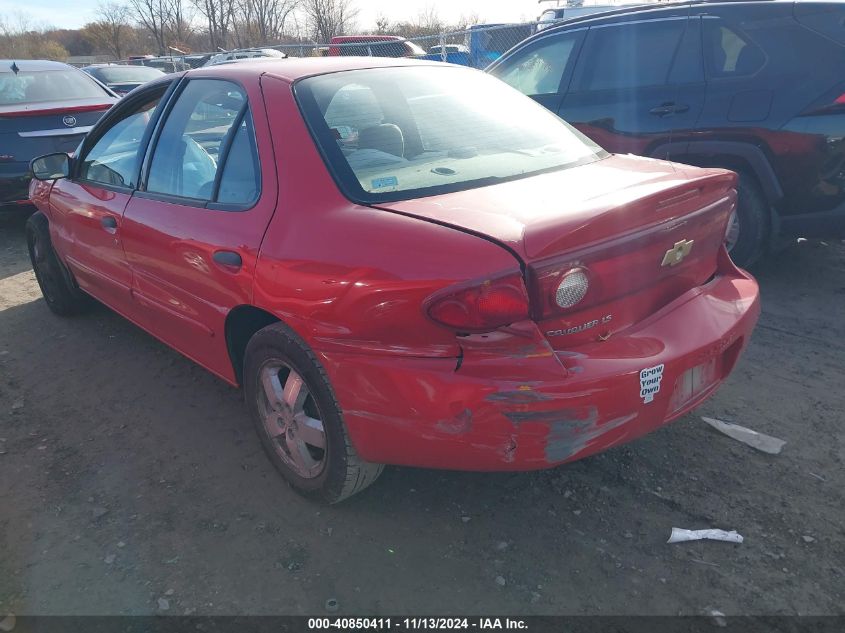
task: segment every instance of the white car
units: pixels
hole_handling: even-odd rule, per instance
[[[211,66],[226,62],[243,59],[260,58],[286,58],[287,55],[278,50],[267,48],[259,49],[243,49],[230,51],[214,55],[204,66]]]

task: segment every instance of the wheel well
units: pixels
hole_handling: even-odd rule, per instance
[[[701,156],[695,156],[673,157],[673,159],[683,163],[705,168],[708,167],[729,169],[736,172],[740,172],[753,178],[759,186],[759,180],[752,166],[743,158],[731,155],[709,155],[705,157]]]
[[[237,382],[242,385],[244,356],[248,342],[256,332],[269,325],[281,321],[276,316],[262,309],[249,305],[240,305],[231,310],[227,316],[225,324],[225,332],[227,347]]]

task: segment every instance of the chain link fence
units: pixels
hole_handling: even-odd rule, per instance
[[[264,45],[260,47],[213,53],[194,53],[190,55],[175,55],[124,60],[111,63],[142,65],[157,67],[166,72],[175,72],[204,65],[272,55],[274,50],[291,57],[369,56],[374,57],[413,58],[445,62],[482,69],[500,57],[503,53],[539,30],[552,25],[558,20],[513,24],[475,25],[462,30],[408,38],[389,34],[349,35],[339,36],[326,43],[308,42]]]
[[[531,22],[518,24],[476,25],[463,30],[409,38],[391,35],[361,35],[339,36],[328,43],[318,44],[304,44],[276,45],[271,47],[293,57],[344,56],[363,56],[424,59],[447,62],[477,68],[484,68],[514,46],[550,23]]]

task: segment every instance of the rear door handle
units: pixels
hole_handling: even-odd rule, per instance
[[[100,223],[102,227],[108,232],[112,234],[116,232],[118,226],[117,219],[113,216],[109,215],[105,215],[101,217]]]
[[[677,104],[668,102],[649,110],[649,113],[654,115],[663,117],[678,113],[683,113],[689,111],[689,106],[685,104]]]
[[[240,269],[242,265],[242,257],[237,253],[232,251],[222,250],[214,252],[212,258],[215,263],[229,269]]]

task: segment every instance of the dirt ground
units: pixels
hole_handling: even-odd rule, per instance
[[[763,291],[763,315],[749,348],[730,380],[701,410],[637,442],[553,471],[519,474],[479,474],[388,468],[377,485],[338,507],[321,507],[300,499],[278,476],[263,454],[238,392],[105,308],[69,321],[54,317],[43,303],[25,253],[22,220],[0,217],[0,614],[321,614],[327,599],[338,599],[341,614],[699,614],[712,607],[728,614],[845,614],[845,470],[843,464],[845,393],[845,244],[800,243],[756,269]],[[763,454],[712,430],[697,417],[701,414],[729,420],[788,441],[780,456]],[[714,542],[665,544],[672,527],[737,529],[746,539],[742,545]]]

